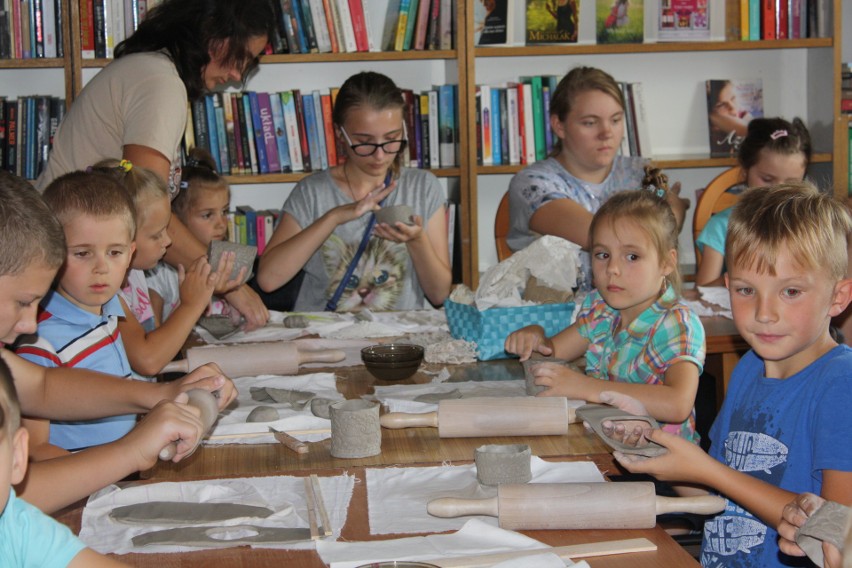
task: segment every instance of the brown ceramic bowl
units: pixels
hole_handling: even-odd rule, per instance
[[[381,380],[392,381],[405,379],[413,375],[417,370],[422,362],[424,351],[423,346],[407,344],[386,344],[372,346],[362,349],[362,360],[372,375]]]

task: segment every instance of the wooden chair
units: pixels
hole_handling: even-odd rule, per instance
[[[495,218],[494,227],[494,234],[498,261],[502,261],[510,257],[513,253],[507,243],[507,237],[510,226],[509,203],[509,196],[507,191],[499,203]]]
[[[734,205],[739,200],[739,195],[727,193],[730,188],[743,181],[742,170],[738,165],[720,174],[709,183],[698,200],[693,219],[693,242],[695,243],[704,227],[712,215]],[[696,264],[700,263],[701,255],[696,245],[695,248]]]

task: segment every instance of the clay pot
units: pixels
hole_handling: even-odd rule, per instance
[[[338,458],[362,458],[376,455],[381,452],[381,429],[379,417],[379,403],[356,399],[337,402],[329,406],[331,425],[331,456]]]
[[[517,484],[529,482],[532,478],[531,469],[531,448],[525,444],[515,444],[513,445],[483,445],[475,450],[475,461],[477,472],[477,478],[480,484],[488,486],[495,486],[503,484]]]
[[[378,223],[383,223],[391,225],[394,225],[399,222],[410,225],[414,224],[411,218],[415,213],[409,205],[396,205],[381,208],[374,213]]]

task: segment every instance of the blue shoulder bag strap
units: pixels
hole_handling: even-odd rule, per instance
[[[373,229],[376,223],[376,219],[375,214],[371,213],[371,217],[358,248],[347,267],[346,271],[337,288],[326,306],[324,310],[332,312],[336,311],[339,300],[360,259],[366,248],[370,238]],[[392,175],[389,171],[384,182],[386,187],[391,181]],[[385,200],[381,201],[379,206],[384,206]]]

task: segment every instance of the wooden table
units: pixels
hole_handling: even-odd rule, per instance
[[[339,475],[347,471],[363,481],[365,467],[405,464],[433,465],[444,462],[472,462],[474,448],[486,443],[528,443],[536,456],[570,461],[591,460],[605,473],[617,471],[617,467],[607,449],[594,435],[586,433],[580,424],[573,424],[565,436],[469,438],[439,439],[437,429],[425,428],[382,431],[382,454],[371,458],[348,460],[334,458],[329,455],[330,440],[310,444],[310,453],[298,455],[279,444],[233,445],[200,448],[193,456],[179,464],[161,463],[144,476],[151,481],[168,481],[285,474],[303,476],[313,473],[324,475]],[[699,566],[692,557],[659,527],[639,530],[582,530],[520,531],[553,546],[644,537],[658,545],[658,551],[592,558],[588,561],[593,568]],[[241,548],[167,554],[130,554],[118,558],[134,566],[156,568],[221,566],[248,567],[319,567],[324,566],[315,552]],[[370,535],[367,514],[366,483],[356,483],[342,538],[355,541],[397,538],[403,535]],[[514,360],[452,366],[453,380],[521,378],[522,368]],[[349,399],[372,391],[373,384],[389,384],[372,378],[363,367],[328,369],[338,374],[337,388]],[[56,516],[79,533],[82,510],[85,503],[81,501]],[[428,382],[432,377],[420,371],[409,382]]]

